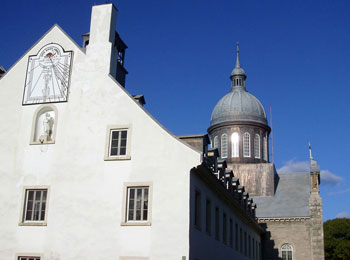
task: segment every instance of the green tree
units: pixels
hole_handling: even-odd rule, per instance
[[[350,260],[350,218],[336,218],[338,219],[329,220],[324,223],[324,232],[325,254],[325,260]]]

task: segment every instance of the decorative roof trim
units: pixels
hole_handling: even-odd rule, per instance
[[[258,223],[273,222],[297,222],[309,220],[312,218],[310,217],[277,217],[269,218],[259,217],[261,218],[257,218]]]

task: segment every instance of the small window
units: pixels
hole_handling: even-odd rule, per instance
[[[20,256],[19,255],[18,260],[40,260],[41,258],[40,257],[30,256]]]
[[[149,187],[129,187],[128,190],[128,195],[127,216],[127,221],[147,221],[148,219],[148,201]]]
[[[194,217],[194,224],[199,230],[201,227],[201,196],[200,192],[196,190],[195,193],[195,200]]]
[[[281,248],[282,256],[282,260],[292,260],[293,258],[293,250],[292,246],[288,244],[284,244],[284,246],[283,244]]]
[[[47,211],[47,205],[48,189],[44,188],[46,189],[25,189],[25,194],[23,210],[21,225],[46,225]]]
[[[252,238],[252,259],[255,259],[255,240],[256,239]]]
[[[248,233],[244,232],[244,255],[247,256],[247,234]]]
[[[218,136],[215,136],[214,139],[214,147],[212,148],[218,148],[219,144],[218,146]]]
[[[211,202],[210,200],[206,200],[206,230],[207,234],[211,235]]]
[[[265,136],[263,139],[263,152],[264,160],[267,161],[267,156],[268,158],[267,153],[267,139]]]
[[[227,134],[223,134],[221,137],[221,158],[227,158],[228,151],[227,146]]]
[[[255,158],[261,159],[260,158],[260,135],[258,134],[256,134],[254,138],[254,150]]]
[[[252,156],[250,154],[250,135],[247,131],[245,134],[244,132],[243,141],[243,153],[244,157],[248,157]]]
[[[125,183],[124,185],[123,208],[122,213],[123,211],[121,226],[139,225],[151,225],[152,199],[152,183],[146,182],[130,183]]]
[[[124,130],[111,130],[110,137],[110,143],[109,156],[113,157],[114,156],[124,156],[126,155],[127,141],[127,129],[122,129]]]
[[[240,228],[240,252],[243,253],[243,235],[242,228]]]
[[[239,240],[238,229],[238,225],[236,222],[235,227],[235,250],[238,251],[239,249]]]
[[[227,218],[225,212],[223,215],[223,233],[222,231],[223,237],[223,243],[226,244],[227,244]]]
[[[249,234],[248,239],[248,255],[250,259],[251,256],[251,238]]]
[[[117,160],[130,159],[130,128],[126,127],[119,128],[115,127],[109,127],[108,130],[108,136],[105,155],[105,160]]]
[[[233,247],[233,222],[231,218],[230,217],[229,224],[229,243],[230,247]]]
[[[237,132],[236,132],[234,133],[233,133],[231,137],[232,149],[232,157],[236,158],[239,157],[239,136]]]
[[[219,233],[220,225],[219,213],[219,209],[217,206],[215,209],[215,236],[216,240],[220,240],[220,231]]]

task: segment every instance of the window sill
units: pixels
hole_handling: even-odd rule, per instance
[[[51,141],[42,142],[32,141],[31,140],[30,145],[42,145],[51,144],[55,144],[55,140],[53,140]]]
[[[125,155],[127,156],[123,156],[109,157],[105,157],[104,160],[107,161],[111,161],[126,160],[131,160],[131,156],[129,155]]]
[[[39,222],[21,222],[20,221],[19,226],[47,226],[47,222],[41,222],[37,221]]]
[[[150,221],[146,222],[138,222],[134,221],[136,222],[121,222],[121,224],[119,225],[124,226],[151,226],[151,222]]]

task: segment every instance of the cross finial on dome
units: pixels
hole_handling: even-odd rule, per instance
[[[236,44],[237,52],[236,67],[236,68],[240,68],[239,55],[239,44],[238,40]]]

